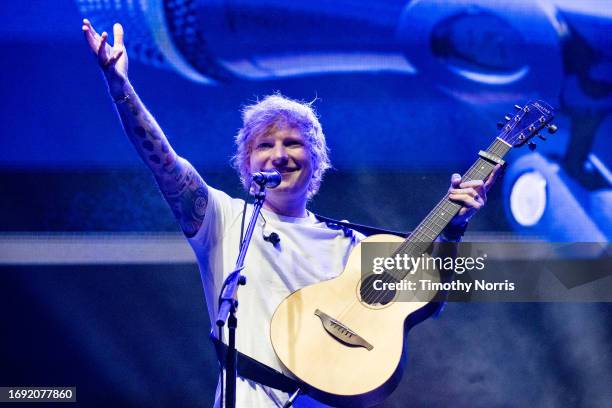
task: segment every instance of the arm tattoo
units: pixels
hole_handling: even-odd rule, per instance
[[[185,159],[179,159],[172,171],[168,172],[164,177],[157,179],[160,188],[187,237],[191,237],[195,235],[199,229],[204,219],[205,212],[208,204],[208,188],[202,179],[193,167]]]
[[[117,105],[118,110],[124,129],[130,140],[145,163],[152,171],[163,194],[170,206],[184,233],[189,237],[194,236],[202,224],[208,201],[208,187],[192,165],[174,152],[163,132],[153,117],[144,106],[131,87],[127,91],[130,97],[125,103]]]

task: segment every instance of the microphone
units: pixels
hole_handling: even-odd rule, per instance
[[[281,240],[279,235],[275,232],[271,232],[269,235],[265,235],[265,233],[263,233],[263,237],[264,241],[269,242],[275,247]]]
[[[268,188],[275,188],[281,183],[282,179],[280,172],[275,169],[270,170],[263,170],[259,172],[252,173],[252,181],[261,186]]]

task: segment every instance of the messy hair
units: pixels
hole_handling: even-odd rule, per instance
[[[287,98],[279,93],[274,93],[251,105],[246,106],[242,112],[243,125],[235,137],[236,152],[232,159],[232,164],[239,174],[244,187],[248,192],[251,182],[249,163],[253,140],[259,135],[264,134],[277,127],[288,127],[298,130],[304,138],[306,146],[310,150],[313,170],[313,174],[308,187],[307,195],[309,199],[315,195],[319,188],[324,174],[331,166],[328,149],[321,125],[312,106],[312,102],[308,103]]]

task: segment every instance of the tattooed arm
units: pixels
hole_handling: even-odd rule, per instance
[[[88,44],[97,57],[106,79],[111,96],[115,102],[124,130],[145,163],[151,170],[163,194],[170,206],[184,233],[189,237],[194,236],[202,223],[208,200],[208,190],[206,184],[188,161],[180,157],[174,152],[162,130],[141,101],[129,82],[127,75],[128,62],[123,40],[123,30],[120,24],[113,25],[114,43],[112,47],[107,44],[107,32],[98,35],[88,20],[83,20],[83,30]]]
[[[162,193],[170,206],[184,233],[189,237],[194,236],[202,223],[208,200],[208,192],[206,184],[190,163],[175,153],[160,127],[136,94],[130,84],[126,81],[121,94],[122,102],[116,104],[125,132],[145,163],[151,170]]]

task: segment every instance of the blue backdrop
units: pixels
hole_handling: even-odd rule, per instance
[[[327,215],[404,231],[413,228],[447,189],[451,173],[464,171],[497,134],[496,124],[518,104],[541,98],[556,107],[558,131],[532,153],[525,147],[509,153],[507,172],[491,192],[487,207],[470,224],[473,238],[518,239],[535,236],[551,241],[609,241],[612,234],[611,164],[612,56],[612,4],[607,1],[457,1],[302,2],[128,1],[52,1],[8,2],[0,7],[0,42],[2,46],[0,183],[2,187],[0,289],[4,331],[0,356],[0,385],[77,385],[79,402],[87,406],[117,404],[160,406],[209,406],[216,379],[216,364],[206,336],[209,328],[196,266],[186,255],[163,263],[137,254],[130,260],[98,255],[83,259],[54,249],[58,240],[98,245],[98,240],[150,237],[163,248],[166,237],[180,240],[172,215],[124,134],[96,62],[82,38],[81,19],[87,16],[101,30],[110,30],[114,20],[125,24],[132,83],[169,138],[176,151],[191,161],[211,185],[240,196],[239,179],[228,165],[242,106],[277,90],[295,99],[314,100],[326,134],[334,167],[310,208]],[[605,406],[611,399],[610,304],[584,304],[451,304],[439,320],[426,321],[409,335],[411,361],[400,388],[383,406],[400,408],[411,397],[415,406]],[[544,211],[531,225],[522,224],[509,206],[511,193],[529,209],[531,192],[521,201],[514,183],[523,173],[535,171],[546,179]]]

